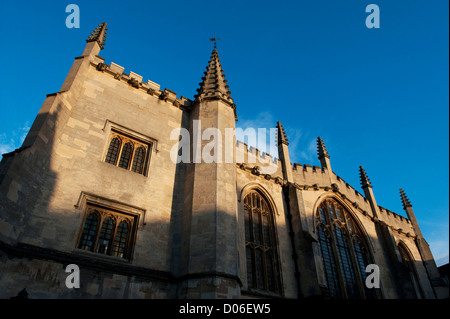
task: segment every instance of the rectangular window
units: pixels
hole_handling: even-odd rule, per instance
[[[146,143],[112,131],[110,137],[108,150],[104,161],[111,164],[127,170],[130,170],[141,175],[145,175],[148,167],[148,161],[151,148],[151,144]]]
[[[152,150],[157,144],[157,140],[154,139],[122,126],[107,120],[104,131],[109,132],[109,136],[103,157],[103,161],[126,170],[131,171],[146,176],[148,175],[151,154]]]
[[[81,249],[101,254],[123,258],[129,260],[131,257],[137,225],[138,216],[105,208],[99,206],[88,204],[86,207],[86,211],[81,234],[77,247]]]

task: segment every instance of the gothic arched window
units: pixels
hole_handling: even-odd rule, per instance
[[[404,288],[407,290],[406,293],[410,292],[409,296],[405,297],[421,298],[421,290],[418,279],[413,263],[413,261],[408,250],[403,243],[399,243],[398,247],[406,275],[406,279],[403,283]]]
[[[266,199],[257,190],[252,190],[246,196],[244,200],[245,218],[245,240],[247,267],[247,278],[248,288],[262,291],[266,291],[274,293],[280,293],[281,289],[279,268],[278,263],[274,225],[273,213]]]
[[[333,199],[327,199],[321,203],[316,214],[318,239],[329,296],[333,298],[347,298],[351,299],[366,298],[377,298],[376,291],[366,287],[365,282],[367,275],[365,270],[371,259],[369,252],[362,233],[347,210],[343,206]]]
[[[85,219],[83,228],[77,248],[90,251],[97,253],[129,259],[131,258],[131,252],[132,240],[136,227],[136,218],[130,215],[112,211],[101,208],[87,206],[87,215]]]
[[[105,162],[121,168],[135,172],[142,175],[146,175],[148,168],[148,162],[150,150],[152,144],[114,132],[112,132],[107,152],[105,158]]]

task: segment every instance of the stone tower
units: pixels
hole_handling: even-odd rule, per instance
[[[189,131],[192,138],[192,162],[187,164],[185,186],[186,190],[183,215],[182,258],[180,274],[184,279],[181,288],[181,297],[200,298],[240,297],[238,270],[237,241],[237,201],[235,189],[236,181],[236,164],[234,158],[234,148],[235,142],[234,135],[228,136],[229,132],[235,132],[236,108],[228,88],[216,48],[214,48],[192,108],[190,119]]]

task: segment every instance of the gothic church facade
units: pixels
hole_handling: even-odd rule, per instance
[[[76,58],[59,92],[47,96],[22,146],[11,153],[4,154],[0,167],[0,298],[11,298],[24,289],[30,298],[338,298],[346,299],[439,298],[449,297],[427,243],[422,235],[410,202],[401,189],[400,196],[408,219],[377,205],[370,180],[360,166],[362,195],[332,171],[329,155],[321,138],[316,141],[321,167],[291,164],[286,133],[281,124],[277,123],[279,160],[232,139],[220,144],[222,154],[232,151],[231,161],[210,162],[192,160],[176,163],[170,156],[175,142],[170,133],[181,128],[190,133],[189,145],[207,146],[208,142],[197,138],[195,131],[200,120],[203,129],[214,128],[225,137],[227,129],[234,129],[237,112],[215,48],[212,53],[197,95],[190,100],[158,85],[112,62],[108,65],[99,54],[105,45],[106,23],[102,23],[92,33],[81,56]],[[66,266],[76,264],[80,271],[80,288],[68,288]],[[379,288],[368,287],[366,267],[373,263],[379,268]]]

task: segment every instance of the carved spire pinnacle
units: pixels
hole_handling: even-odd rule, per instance
[[[225,74],[223,73],[222,66],[219,59],[218,52],[215,47],[212,52],[210,60],[203,77],[198,90],[197,88],[197,93],[194,97],[197,101],[208,100],[221,100],[226,103],[230,105],[235,110],[235,105],[233,100],[231,97],[231,92],[227,84],[227,80],[225,80]]]
[[[277,123],[277,145],[281,145],[284,144],[288,146],[289,145],[287,136],[284,128],[281,124],[279,120]]]
[[[363,189],[367,187],[372,188],[372,186],[368,177],[365,171],[361,165],[359,168],[360,173],[360,177],[361,183]]]
[[[402,188],[400,188],[400,195],[402,203],[404,209],[406,210],[406,207],[412,207],[412,205],[407,197],[404,192]]]
[[[330,158],[330,157],[327,150],[325,145],[321,137],[319,136],[317,139],[317,143],[318,159],[320,160],[326,157],[326,158]]]
[[[86,41],[87,43],[92,42],[97,42],[99,45],[101,50],[103,49],[105,44],[107,31],[107,26],[106,22],[102,22],[104,23],[99,24],[90,35]]]

